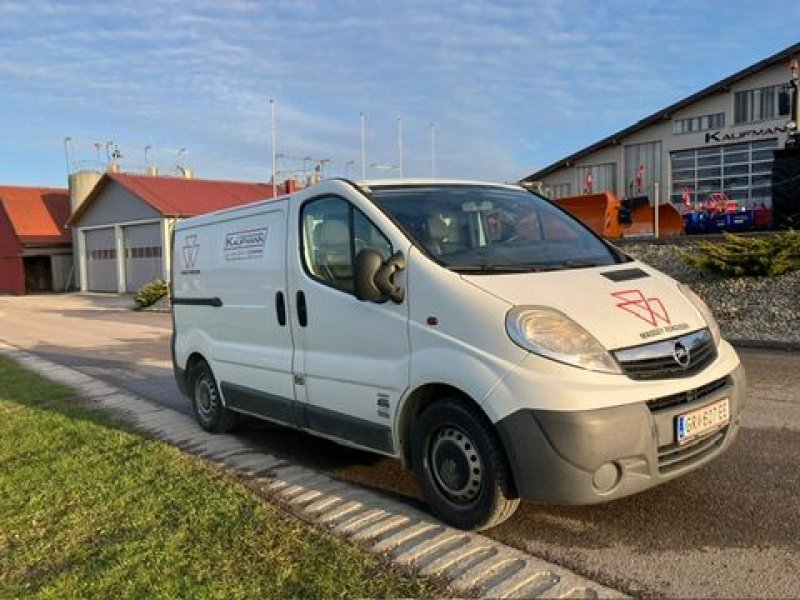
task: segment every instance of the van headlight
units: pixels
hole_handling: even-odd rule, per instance
[[[561,312],[547,307],[521,306],[510,310],[506,317],[506,327],[509,337],[519,346],[529,351],[553,360],[589,370],[617,374],[621,373],[620,367],[608,351],[585,329]]]
[[[697,294],[686,284],[678,284],[678,288],[683,294],[695,307],[704,319],[711,333],[716,346],[720,345],[721,333],[713,313],[703,299]]]

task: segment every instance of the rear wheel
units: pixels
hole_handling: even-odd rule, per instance
[[[224,433],[233,430],[239,422],[239,414],[224,407],[221,400],[217,384],[209,366],[205,362],[201,362],[193,369],[190,377],[193,409],[198,422],[203,429],[215,433]]]
[[[467,530],[481,530],[493,527],[508,519],[520,503],[515,493],[505,455],[496,433],[478,409],[448,397],[436,402],[424,410],[411,427],[411,456],[413,466],[432,512],[442,520],[456,527]]]

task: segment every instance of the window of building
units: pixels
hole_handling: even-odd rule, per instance
[[[576,169],[578,178],[578,188],[583,193],[599,193],[607,191],[616,193],[616,163],[607,163],[605,164],[594,165],[579,167]],[[591,174],[591,189],[588,188],[589,178],[589,174]]]
[[[734,98],[734,124],[742,124],[785,117],[789,114],[789,103],[788,99],[790,91],[789,86],[785,84],[772,86],[737,92]]]
[[[653,194],[655,182],[662,183],[662,145],[660,141],[646,143],[626,145],[624,149],[625,181],[625,196],[630,197]]]
[[[681,204],[684,190],[688,188],[692,203],[703,203],[711,193],[723,191],[731,198],[748,207],[755,207],[763,204],[771,206],[771,173],[774,150],[778,148],[778,139],[772,139],[680,151],[671,153],[671,202]]]
[[[720,112],[708,115],[678,119],[673,122],[673,130],[674,134],[681,134],[696,133],[710,130],[721,129],[725,127],[725,113]]]
[[[550,192],[548,196],[549,198],[554,199],[568,197],[572,195],[572,187],[570,182],[566,182],[564,183],[555,183],[550,186]]]

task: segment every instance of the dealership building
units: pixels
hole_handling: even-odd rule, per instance
[[[711,193],[722,192],[743,207],[771,206],[771,175],[773,151],[784,146],[790,111],[790,59],[800,58],[800,42],[710,86],[524,178],[521,183],[538,184],[551,199],[610,190],[621,198],[648,196],[653,204],[655,184],[659,184],[661,202],[681,203],[683,196],[689,196],[692,203],[705,202]]]

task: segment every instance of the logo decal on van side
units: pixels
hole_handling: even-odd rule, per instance
[[[659,298],[655,297],[646,298],[641,290],[627,290],[610,294],[621,301],[616,306],[657,328],[659,319],[666,324],[670,324],[670,319],[666,309],[662,302]]]
[[[226,234],[224,248],[225,260],[229,261],[236,260],[246,260],[259,258],[263,256],[267,237],[267,228],[254,229],[234,232]]]
[[[197,235],[190,235],[185,238],[185,243],[182,249],[183,253],[184,265],[185,269],[193,269],[195,266],[200,245],[197,242]]]
[[[377,398],[377,403],[378,409],[377,413],[379,417],[386,418],[390,418],[389,410],[390,404],[389,394],[385,393],[378,393]]]

